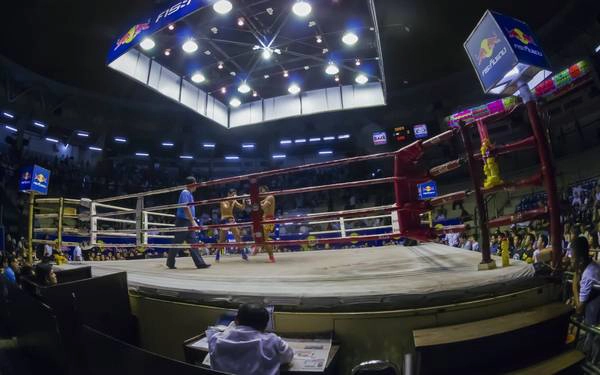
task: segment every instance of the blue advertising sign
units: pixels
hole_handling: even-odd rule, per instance
[[[387,135],[385,131],[381,132],[374,132],[373,135],[373,141],[374,145],[383,145],[387,144]]]
[[[420,124],[418,125],[414,125],[413,130],[414,130],[414,134],[416,139],[420,139],[427,138],[428,136],[428,128],[426,124]]]
[[[169,5],[159,8],[153,16],[133,26],[113,44],[107,58],[107,64],[111,63],[145,38],[152,35],[158,31],[179,20],[210,4],[209,0],[176,0]]]
[[[526,83],[540,71],[549,69],[549,64],[532,31],[527,24],[519,20],[488,10],[481,19],[474,30],[463,45],[465,49],[481,83],[484,92],[511,94],[516,90],[516,82],[520,80]]]
[[[33,192],[37,194],[43,195],[47,195],[48,191],[49,182],[50,176],[50,171],[37,165],[22,168],[19,174],[19,192]]]
[[[438,196],[437,189],[437,185],[435,181],[427,181],[429,182],[422,183],[417,185],[419,197],[422,200],[436,197]]]

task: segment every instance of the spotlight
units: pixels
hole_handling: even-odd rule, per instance
[[[13,127],[9,125],[5,125],[5,128],[10,131],[13,132],[18,132],[18,129]]]
[[[360,66],[361,64],[361,63],[360,59],[356,59],[355,64],[356,66]]]
[[[102,151],[102,149],[98,147],[93,146],[89,146],[88,149],[92,151]]]
[[[180,155],[181,156],[178,158],[182,159],[189,160],[193,159],[193,156],[189,155]]]
[[[596,54],[597,53],[600,53],[600,45],[598,45],[595,49]]]
[[[228,91],[227,90],[226,87],[222,87],[221,89],[221,93],[224,94]]]
[[[77,134],[77,136],[87,138],[89,137],[89,133],[81,131],[78,131]]]
[[[140,47],[145,50],[150,50],[154,48],[155,46],[155,42],[150,38],[144,38],[140,44]]]
[[[120,143],[126,143],[127,141],[128,140],[122,137],[115,137],[114,140],[115,142]]]
[[[229,13],[232,9],[233,7],[231,2],[227,0],[219,0],[213,4],[213,10],[218,13],[223,15]]]
[[[351,46],[357,43],[359,39],[357,35],[352,32],[347,32],[343,35],[342,40],[342,42],[347,45]]]
[[[258,95],[257,91],[253,91],[253,97],[257,97]]]
[[[368,78],[367,76],[363,74],[358,74],[355,79],[356,83],[360,84],[362,85],[367,83],[368,82]]]
[[[187,53],[192,53],[198,50],[198,45],[193,39],[189,39],[182,45],[182,49]]]
[[[243,17],[239,17],[237,20],[237,25],[241,27],[243,27],[245,23],[244,19]]]
[[[60,141],[56,140],[58,139],[52,138],[47,137],[46,139],[45,137],[46,141],[53,143],[57,143]]]
[[[273,51],[269,48],[267,47],[263,49],[262,55],[263,59],[268,60],[272,57]]]
[[[225,67],[224,66],[223,62],[220,61],[218,64],[218,66],[217,66],[219,70],[221,70]]]
[[[304,70],[309,70],[310,68],[307,64],[305,67],[304,65]]]
[[[195,83],[200,83],[204,82],[206,78],[205,77],[201,72],[197,72],[192,75],[191,80]]]
[[[169,30],[172,31],[175,29],[175,25],[173,24],[169,24],[168,27]]]
[[[167,147],[174,147],[174,143],[172,142],[162,142],[162,146]]]
[[[148,153],[142,152],[136,152],[135,155],[137,156],[144,157],[148,157],[149,155]]]
[[[322,37],[319,35],[317,35],[316,38],[316,42],[320,44],[321,42],[322,44]]]
[[[333,62],[329,62],[328,66],[326,67],[325,72],[329,75],[335,75],[339,73],[339,69],[337,65],[336,66]]]
[[[237,98],[236,99],[235,97],[231,99],[229,103],[231,107],[237,108],[238,107],[241,105],[241,101]]]
[[[338,82],[340,81],[340,79],[338,75],[335,76],[335,81]]]
[[[305,17],[309,15],[311,13],[312,9],[311,5],[307,2],[302,0],[300,0],[293,5],[292,10],[297,16],[301,17]]]
[[[294,83],[295,84],[291,84],[288,89],[288,92],[295,95],[296,94],[298,94],[301,90],[301,89],[298,85]]]
[[[269,79],[270,77],[270,75],[266,74],[264,75],[264,79]]]
[[[2,113],[4,117],[12,119],[14,119],[15,116],[12,114],[8,112],[4,112]]]
[[[288,76],[289,78],[289,74],[287,70],[284,70],[283,75],[283,76],[287,78]]]
[[[250,92],[251,91],[251,87],[245,82],[244,82],[238,87],[238,91],[243,94],[246,94]]]
[[[171,52],[171,49],[167,49],[164,51],[164,55],[166,56],[170,56]]]
[[[45,128],[46,126],[45,124],[38,121],[34,121],[33,124],[35,126],[41,128]]]

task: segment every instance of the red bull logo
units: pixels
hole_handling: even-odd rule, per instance
[[[150,25],[149,23],[141,23],[143,24],[138,24],[134,26],[124,35],[118,40],[116,45],[115,50],[119,48],[120,46],[131,43],[142,31],[149,29]]]
[[[31,174],[29,172],[25,172],[22,176],[22,180],[27,181],[29,181],[31,178]]]
[[[500,42],[500,38],[496,35],[491,36],[493,37],[486,38],[481,41],[480,45],[480,49],[478,57],[478,65],[481,65],[484,59],[489,59],[493,54],[495,46]]]
[[[38,184],[42,184],[46,182],[47,182],[47,177],[42,174],[37,174],[34,178],[36,182],[40,183]]]
[[[532,36],[528,35],[518,28],[513,28],[512,30],[508,31],[508,34],[509,38],[517,39],[519,41],[523,44],[525,45],[529,45],[530,44],[534,45],[536,44]]]
[[[432,187],[428,185],[429,186],[427,186],[424,188],[425,192],[430,192],[434,189]]]

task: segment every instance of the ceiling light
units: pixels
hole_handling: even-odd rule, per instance
[[[166,56],[170,56],[171,52],[171,49],[167,49],[164,51],[164,55]]]
[[[289,93],[294,94],[298,94],[301,90],[301,89],[297,84],[293,84],[289,86],[288,91]]]
[[[193,39],[189,39],[182,45],[182,49],[187,53],[192,53],[198,50],[198,45]]]
[[[274,159],[285,159],[286,157],[286,155],[284,154],[275,154],[271,157]]]
[[[332,136],[327,136],[322,138],[324,139],[322,140],[327,141],[333,140],[336,138]]]
[[[180,155],[179,159],[180,158],[181,159],[185,159],[189,160],[193,159],[193,156],[187,155]]]
[[[58,143],[59,141],[56,139],[47,137],[46,139],[45,137],[46,141],[54,143]]]
[[[269,79],[271,77],[267,74],[265,74],[264,77],[265,79]]]
[[[283,76],[287,78],[288,76],[289,78],[289,74],[287,70],[284,70],[283,75]]]
[[[237,25],[241,27],[244,26],[245,22],[243,17],[239,17],[237,20]]]
[[[225,160],[239,160],[239,156],[225,156]]]
[[[600,45],[598,45],[595,49],[596,54],[597,53],[600,53]]]
[[[306,143],[306,139],[297,139],[293,142],[297,144],[300,143]]]
[[[120,137],[115,137],[114,140],[116,142],[121,143],[125,143],[128,141],[124,138]]]
[[[312,9],[311,5],[307,2],[302,0],[300,0],[293,5],[292,10],[297,16],[301,17],[305,17],[309,15],[311,13]]]
[[[217,27],[213,27],[209,30],[214,34],[217,34],[218,33],[218,29]]]
[[[262,55],[263,59],[268,60],[272,57],[272,55],[273,51],[269,48],[267,47],[263,49]]]
[[[209,56],[213,53],[209,50],[205,50],[204,53],[206,56]]]
[[[319,151],[319,155],[329,155],[333,154],[333,152],[328,150],[326,151]]]
[[[306,65],[305,67],[304,65],[304,70],[309,70],[310,68],[310,66]]]
[[[329,51],[329,49],[328,48],[324,48],[323,50],[322,48],[322,53],[323,55],[328,53]]]
[[[78,133],[77,131],[77,136],[86,138],[89,137],[89,133],[80,131]]]
[[[192,75],[191,80],[196,83],[201,83],[205,81],[206,79],[204,75],[200,72],[197,72]]]
[[[98,147],[94,146],[89,146],[89,148],[88,146],[89,150],[96,151],[102,151],[102,149]]]
[[[10,113],[7,112],[3,112],[3,116],[8,118],[13,119],[14,117],[14,115]]]
[[[355,61],[355,65],[358,66],[362,65],[361,64],[361,63],[360,59],[356,59]]]
[[[35,126],[41,128],[45,128],[46,126],[45,124],[38,121],[34,121],[33,124]]]
[[[19,130],[11,126],[7,125],[5,125],[5,128],[10,131],[12,132],[16,132]]]
[[[227,0],[219,0],[213,4],[213,10],[218,13],[223,15],[228,13],[232,10],[233,6],[231,2]]]
[[[343,35],[342,39],[343,43],[347,45],[351,46],[357,43],[359,39],[357,35],[352,32],[347,32]]]
[[[314,137],[316,138],[311,138],[310,137],[309,142],[316,142],[321,141],[321,138],[320,137]]]
[[[318,43],[322,43],[322,37],[319,35],[317,35],[316,38],[316,42]]]
[[[205,148],[209,148],[212,149],[216,147],[217,146],[213,143],[203,143],[203,147]]]
[[[336,82],[339,82],[340,80],[339,76],[337,74],[334,79],[335,79]]]
[[[217,67],[218,67],[219,70],[221,70],[225,67],[224,66],[223,62],[219,62]]]
[[[226,94],[227,90],[227,89],[226,87],[222,87],[220,91],[221,91],[222,94]]]
[[[339,73],[339,69],[337,65],[336,65],[332,62],[330,62],[326,68],[325,71],[328,75],[335,75]]]
[[[290,144],[293,142],[290,140],[281,140],[280,143],[281,145]]]
[[[237,98],[236,99],[235,97],[231,99],[229,103],[231,107],[237,108],[238,107],[241,105],[241,101]]]
[[[271,17],[274,13],[274,9],[271,7],[270,7],[266,9],[266,11]]]
[[[169,24],[168,27],[169,30],[172,31],[175,29],[175,25],[173,24]]]
[[[253,144],[247,143],[249,144],[242,144],[242,148],[247,149],[254,149],[255,147],[255,145]]]
[[[253,91],[253,97],[257,97],[258,95],[257,91]]]
[[[136,152],[135,155],[137,156],[144,157],[148,157],[149,155],[148,153],[140,152]]]
[[[155,46],[155,42],[150,38],[145,38],[141,41],[140,46],[141,48],[145,50],[150,50],[154,48]]]
[[[174,145],[174,143],[170,142],[164,142],[163,141],[162,146],[167,147],[173,147]]]
[[[368,78],[367,76],[363,74],[358,74],[355,79],[356,83],[363,85],[364,84],[368,82]]]
[[[245,82],[244,82],[238,87],[238,91],[243,94],[247,94],[248,93],[252,90],[250,86]]]
[[[348,134],[343,134],[345,135],[340,135],[337,137],[339,140],[344,139],[349,139],[350,137],[350,135]]]

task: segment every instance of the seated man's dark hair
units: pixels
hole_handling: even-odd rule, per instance
[[[243,304],[239,307],[236,319],[236,323],[239,325],[248,326],[253,328],[259,331],[263,331],[266,329],[269,319],[269,314],[267,310],[264,306],[257,304]]]
[[[192,176],[189,176],[185,178],[185,181],[186,185],[193,184],[197,182],[196,178]]]

